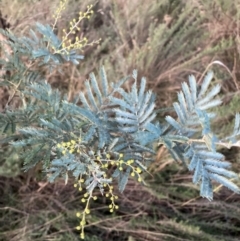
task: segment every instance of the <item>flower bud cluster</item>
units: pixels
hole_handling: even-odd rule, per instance
[[[99,151],[96,153],[92,151],[91,155],[94,160],[95,164],[96,164],[100,167],[100,171],[102,171],[101,177],[96,175],[94,169],[89,169],[84,176],[81,175],[77,183],[74,184],[74,187],[81,191],[83,190],[82,184],[87,183],[87,179],[91,176],[96,179],[99,183],[99,187],[101,192],[104,196],[110,200],[110,204],[108,206],[110,213],[112,213],[120,207],[116,203],[118,196],[114,194],[114,188],[111,184],[111,178],[107,176],[109,168],[119,169],[119,171],[125,171],[129,167],[132,169],[130,174],[132,177],[136,177],[139,182],[143,181],[140,175],[142,171],[136,161],[132,159],[128,160],[124,159],[124,156],[121,152],[116,159],[112,157],[111,153],[102,153]],[[87,189],[80,201],[85,204],[85,209],[81,212],[77,212],[76,216],[81,219],[79,225],[75,228],[80,231],[80,237],[84,240],[84,228],[86,224],[86,215],[90,215],[90,203],[91,199],[96,200],[98,196],[93,196],[92,193],[94,191],[90,191],[86,188]],[[73,140],[69,142],[63,142],[57,147],[62,148],[62,153],[65,154],[66,152],[75,153],[77,149],[80,144]],[[110,183],[104,181],[106,180],[110,180]]]
[[[142,182],[142,179],[140,174],[142,173],[142,169],[141,171],[140,167],[136,166],[138,167],[131,165],[134,164],[134,160],[128,160],[126,163],[126,165],[131,167],[132,169],[131,176],[134,177],[136,176],[138,181],[138,182]]]
[[[132,159],[125,161],[121,158],[123,158],[123,154],[121,154],[120,153],[119,158],[116,162],[116,166],[118,167],[119,171],[123,171],[127,166],[131,167],[132,171],[130,175],[133,177],[137,177],[138,182],[142,182],[142,178],[140,174],[142,173],[142,171],[138,165],[137,165],[133,159]]]
[[[80,178],[78,181],[78,183],[75,183],[74,186],[76,189],[78,186],[78,190],[81,191],[83,190],[82,185],[85,181],[83,178]]]
[[[90,193],[86,192],[83,196],[83,198],[81,200],[82,203],[86,203],[85,207],[83,211],[84,212],[77,212],[76,215],[78,218],[82,218],[81,219],[79,223],[79,226],[76,227],[77,230],[81,231],[80,235],[81,239],[84,239],[84,228],[86,224],[86,215],[90,214],[90,201],[91,199],[96,200],[97,200],[97,196],[93,196],[92,193]]]
[[[54,20],[55,20],[53,25],[53,29],[54,29],[59,18],[60,20],[61,16],[61,13],[65,10],[66,4],[68,0],[61,0],[59,4],[59,7],[58,7],[53,15]]]
[[[73,139],[67,142],[62,142],[57,144],[57,148],[61,150],[62,154],[65,155],[69,153],[71,154],[76,153],[81,153],[80,148],[81,139],[79,138],[77,142],[74,140]]]
[[[84,48],[85,46],[89,45],[98,44],[100,40],[94,41],[90,43],[89,43],[87,38],[86,37],[80,38],[77,35],[74,39],[70,38],[72,34],[73,35],[76,34],[76,31],[80,31],[81,30],[79,26],[80,22],[84,19],[90,19],[90,18],[93,14],[92,5],[88,5],[87,8],[86,12],[82,12],[80,11],[78,15],[79,15],[77,19],[75,18],[70,21],[70,26],[68,30],[64,29],[61,31],[63,31],[63,35],[61,44],[60,49],[56,50],[55,49],[55,53],[65,54],[69,54],[71,50],[80,50]]]
[[[109,211],[112,213],[114,210],[120,208],[118,207],[120,206],[116,205],[115,200],[119,199],[118,198],[118,196],[113,194],[113,186],[108,184],[107,185],[109,189],[107,193],[104,195],[111,200],[111,204],[109,206]]]
[[[94,13],[92,9],[93,5],[89,5],[88,4],[86,12],[81,12],[81,10],[78,14],[78,19],[74,18],[70,21],[70,25],[68,29],[63,29],[63,35],[61,43],[57,49],[55,48],[57,47],[52,47],[55,55],[56,54],[68,55],[70,54],[72,50],[81,50],[86,46],[97,44],[102,40],[100,39],[90,42],[89,43],[87,37],[80,38],[77,36],[74,37],[74,40],[72,35],[76,35],[76,31],[80,31],[81,30],[79,26],[80,22],[84,19],[90,19],[93,14]],[[59,6],[56,10],[53,16],[54,20],[54,23],[52,29],[54,30],[58,20],[61,18],[62,11],[64,11],[68,0],[61,0]]]

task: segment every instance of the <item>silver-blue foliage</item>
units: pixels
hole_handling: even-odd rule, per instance
[[[61,42],[49,26],[38,23],[35,30],[42,36],[40,37],[31,29],[29,37],[16,38],[11,32],[1,32],[12,41],[7,41],[13,51],[7,60],[1,59],[0,63],[6,71],[15,71],[11,77],[11,82],[19,87],[23,104],[18,110],[10,110],[7,105],[5,112],[0,114],[0,132],[5,135],[0,143],[11,143],[23,155],[25,171],[33,167],[40,162],[50,181],[54,181],[57,177],[63,176],[67,182],[69,174],[77,178],[86,175],[85,186],[90,193],[96,186],[103,192],[103,185],[112,181],[105,176],[107,171],[99,166],[111,156],[111,160],[120,160],[127,165],[121,170],[117,168],[112,172],[112,178],[117,179],[120,192],[124,190],[132,169],[127,163],[130,160],[134,160],[134,167],[147,172],[147,167],[154,159],[156,152],[153,144],[164,145],[175,160],[180,161],[193,173],[193,183],[200,184],[200,195],[212,200],[213,196],[213,181],[220,183],[236,193],[240,193],[240,189],[231,181],[239,176],[235,173],[229,170],[231,166],[217,150],[218,145],[230,146],[235,145],[239,146],[238,139],[240,132],[240,115],[236,114],[234,129],[231,135],[220,140],[211,128],[211,121],[216,115],[209,110],[213,107],[219,106],[222,102],[217,96],[220,91],[220,85],[210,86],[214,74],[210,71],[205,77],[201,86],[197,86],[196,78],[191,75],[188,83],[182,83],[182,90],[178,94],[178,101],[172,105],[177,117],[165,116],[166,123],[159,123],[156,118],[155,105],[156,96],[151,90],[147,90],[147,83],[145,77],[139,78],[136,70],[129,76],[113,83],[108,81],[104,68],[100,68],[99,81],[93,73],[90,74],[90,79],[85,82],[85,92],[80,92],[73,102],[69,102],[59,91],[54,89],[44,79],[41,72],[36,69],[30,69],[24,64],[23,57],[27,57],[36,62],[36,66],[53,67],[67,61],[77,64],[84,56],[78,55],[74,49],[68,53],[58,52],[61,48]],[[82,151],[63,154],[62,143],[69,143],[73,140],[79,140],[77,147]],[[6,74],[0,84],[9,86],[10,81]],[[133,81],[130,90],[126,91],[124,84],[129,80]]]
[[[199,92],[197,90],[196,79],[192,76],[189,77],[189,86],[185,83],[182,84],[182,90],[178,95],[178,103],[173,104],[176,113],[178,117],[177,120],[167,115],[166,120],[171,126],[165,138],[168,142],[161,140],[161,141],[169,150],[176,160],[180,160],[187,164],[190,171],[194,171],[193,179],[193,183],[201,183],[200,188],[201,189],[200,194],[210,200],[213,198],[212,180],[218,182],[235,192],[240,193],[240,189],[230,180],[238,178],[237,174],[226,169],[230,168],[231,164],[225,161],[224,162],[224,157],[221,153],[217,152],[216,145],[221,144],[223,140],[218,140],[217,136],[211,131],[211,121],[215,115],[207,110],[221,104],[221,100],[216,97],[220,90],[220,85],[215,86],[209,90],[210,83],[213,77],[213,73],[209,72],[204,79]],[[238,114],[237,115],[233,135],[229,138],[233,143],[237,140],[235,138],[238,134],[239,123]],[[180,139],[174,141],[169,138],[170,133],[178,134]]]

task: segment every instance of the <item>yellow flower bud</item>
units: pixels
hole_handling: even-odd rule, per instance
[[[142,171],[138,166],[136,170],[138,172],[136,173],[141,173]]]
[[[85,224],[84,220],[83,222],[82,220],[80,223],[81,226],[84,226]]]

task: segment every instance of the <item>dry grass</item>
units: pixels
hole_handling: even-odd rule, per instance
[[[201,241],[227,240],[232,241],[237,240],[240,224],[239,213],[240,209],[238,196],[226,190],[221,190],[215,193],[215,199],[212,203],[199,197],[197,189],[190,185],[190,176],[178,171],[175,165],[175,170],[167,168],[162,172],[147,180],[148,186],[144,187],[134,181],[130,181],[124,193],[120,195],[119,203],[120,209],[114,214],[108,213],[107,200],[103,197],[92,204],[91,212],[86,227],[86,240],[117,240],[122,241],[131,239],[142,241],[173,240],[196,240]],[[83,208],[81,202],[81,195],[70,182],[66,187],[62,181],[53,184],[41,182],[27,176],[22,176],[12,179],[0,177],[0,186],[1,201],[0,212],[0,239],[16,241],[35,240],[78,240],[78,234],[74,227],[78,224],[74,214]]]

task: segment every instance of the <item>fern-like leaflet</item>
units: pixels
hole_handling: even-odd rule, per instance
[[[182,160],[188,167],[190,171],[194,171],[193,182],[194,184],[201,182],[201,188],[200,195],[211,200],[213,199],[213,190],[211,181],[214,180],[227,187],[236,193],[240,193],[240,189],[231,181],[228,179],[237,178],[237,174],[228,170],[227,169],[231,166],[229,162],[224,161],[224,157],[221,153],[217,152],[216,145],[222,143],[211,130],[211,120],[216,114],[206,111],[209,109],[217,106],[221,104],[221,100],[216,97],[220,90],[220,85],[216,85],[209,91],[208,91],[210,83],[213,77],[213,73],[209,72],[204,79],[199,92],[197,89],[196,79],[192,76],[189,77],[189,86],[185,83],[182,84],[182,90],[178,95],[178,103],[173,104],[175,110],[178,117],[177,120],[169,116],[165,117],[167,121],[171,126],[167,132],[181,137],[183,142],[170,140],[171,145],[165,145],[172,153],[174,158]],[[237,116],[234,131],[234,136],[238,135],[238,114]]]

